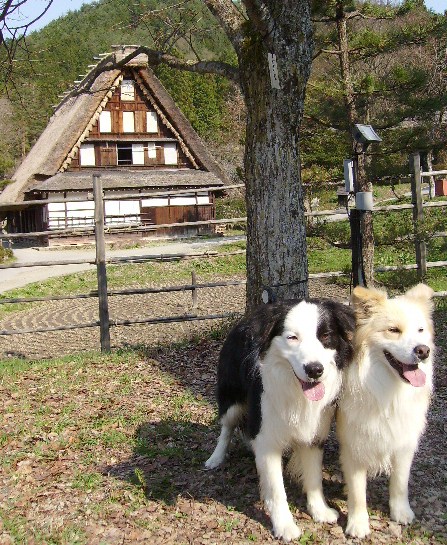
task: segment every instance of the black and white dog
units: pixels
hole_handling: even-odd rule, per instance
[[[244,319],[231,330],[221,350],[218,369],[217,398],[222,429],[216,448],[205,464],[208,469],[217,468],[223,461],[235,428],[239,427],[249,440],[255,455],[260,482],[260,492],[272,521],[274,535],[287,541],[297,538],[301,533],[294,521],[288,506],[282,472],[282,455],[287,449],[292,450],[288,468],[293,476],[302,480],[309,511],[315,521],[334,523],[339,514],[325,503],[322,487],[322,446],[328,434],[335,409],[335,402],[341,386],[341,370],[352,358],[352,338],[355,319],[350,308],[334,301],[317,299],[279,303],[259,307],[251,316]]]

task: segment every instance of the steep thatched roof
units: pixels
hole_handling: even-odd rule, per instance
[[[160,115],[162,120],[174,133],[181,147],[198,169],[213,173],[215,180],[209,185],[216,185],[217,180],[226,181],[226,175],[208,152],[205,146],[186,118],[174,102],[166,90],[147,65],[147,56],[139,55],[122,69],[107,70],[99,73],[88,86],[85,85],[97,68],[93,68],[80,84],[59,105],[39,138],[12,177],[13,183],[9,184],[0,195],[0,203],[4,204],[23,202],[26,192],[41,185],[43,180],[65,171],[82,142],[86,138],[108,100],[122,79],[124,69],[131,69],[138,84],[148,100],[153,103]],[[101,65],[114,60],[117,62],[135,46],[124,46],[101,61]]]
[[[101,178],[101,182],[104,190],[110,190],[137,189],[148,188],[149,190],[179,188],[196,188],[214,186],[223,186],[222,182],[211,172],[192,169],[176,170],[134,170],[119,169],[113,170],[97,171]],[[59,173],[36,186],[34,190],[50,193],[64,191],[92,191],[92,172],[78,171]]]

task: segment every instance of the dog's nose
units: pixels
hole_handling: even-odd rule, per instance
[[[417,345],[413,350],[416,355],[420,360],[424,360],[427,359],[430,353],[430,349],[428,346],[424,345]]]
[[[304,369],[309,378],[316,379],[318,379],[323,374],[324,368],[322,364],[318,362],[311,362],[311,363],[304,365]]]

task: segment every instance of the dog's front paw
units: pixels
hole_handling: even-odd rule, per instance
[[[273,525],[273,533],[276,538],[281,539],[287,542],[299,538],[301,535],[301,531],[298,526],[294,523],[292,516],[290,520],[279,523]]]
[[[409,524],[413,521],[415,516],[408,502],[394,502],[390,501],[390,516],[392,520],[397,522],[401,524]]]
[[[222,455],[214,453],[213,454],[205,463],[205,468],[210,470],[219,467],[224,460],[226,455]]]
[[[352,536],[352,537],[363,538],[370,534],[369,520],[368,513],[349,516],[348,514],[348,521],[346,529],[346,534]]]
[[[312,505],[308,504],[308,510],[314,521],[320,523],[334,523],[337,521],[339,514],[336,510],[331,508],[326,505]]]

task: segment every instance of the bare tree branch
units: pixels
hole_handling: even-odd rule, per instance
[[[201,61],[195,62],[181,59],[175,56],[143,46],[139,46],[121,60],[115,63],[115,55],[111,54],[103,59],[96,67],[91,70],[87,76],[82,82],[79,87],[72,91],[66,98],[73,95],[88,92],[99,74],[110,70],[121,69],[134,58],[140,54],[147,54],[149,65],[156,66],[162,63],[176,69],[203,74],[213,74],[225,77],[239,84],[239,72],[237,68],[227,63],[214,61]]]
[[[2,85],[8,97],[8,83],[14,87],[16,86],[13,81],[14,63],[17,56],[17,51],[22,51],[29,60],[29,51],[26,41],[26,37],[31,26],[44,16],[52,4],[54,0],[46,0],[46,4],[35,18],[31,20],[27,20],[23,24],[20,20],[20,8],[29,0],[6,0],[1,4],[0,13],[0,46],[4,52],[3,58],[0,64],[0,85]]]
[[[220,24],[237,52],[241,50],[244,34],[242,26],[245,20],[242,14],[231,0],[202,0],[212,14]]]
[[[356,18],[359,18],[369,20],[374,20],[378,21],[383,20],[392,20],[394,16],[376,16],[366,15],[363,13],[357,10],[354,11],[346,13],[346,19],[348,20]]]

